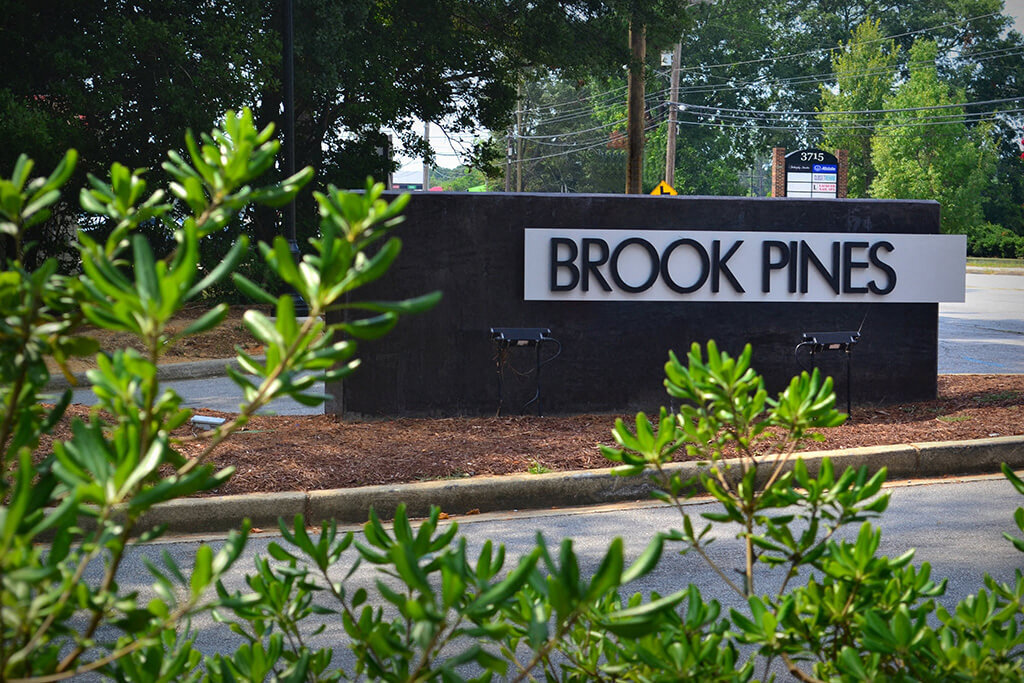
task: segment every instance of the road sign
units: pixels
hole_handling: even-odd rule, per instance
[[[804,149],[789,153],[785,158],[786,197],[824,197],[833,198],[837,197],[838,161],[834,155],[818,149]]]
[[[663,180],[652,190],[651,195],[678,195],[677,191],[670,185],[665,181]]]

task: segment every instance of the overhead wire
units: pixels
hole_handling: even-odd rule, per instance
[[[844,49],[845,45],[841,44],[836,46],[818,48],[801,52],[778,56],[768,57],[752,60],[746,60],[727,63],[704,65],[685,68],[680,71],[703,69],[721,68],[777,61]],[[930,32],[1003,14],[1000,12],[992,12],[986,14],[974,16],[953,22],[882,37],[868,41],[864,41],[860,44],[868,44],[878,42],[882,42],[917,34]]]
[[[883,123],[885,115],[902,112],[958,108],[1016,102],[1024,98],[1005,99],[901,109],[836,112],[745,110],[678,102],[673,104],[685,105],[687,112],[697,117],[721,119],[723,121],[677,121],[682,125],[740,129],[791,130],[797,128],[809,132],[823,131],[823,123],[807,117],[880,114],[882,118],[837,119],[828,123],[829,130],[863,129]],[[561,151],[525,158],[521,161],[539,161],[594,149],[608,144],[609,139],[569,141],[564,140],[608,129],[626,123],[624,118],[579,130],[545,134],[517,135],[513,132],[510,138],[523,140],[535,145],[566,148]],[[627,86],[620,86],[603,92],[590,94],[565,102],[544,104],[519,110],[525,114],[561,109],[555,116],[530,121],[529,126],[534,133],[538,128],[593,117],[593,102],[613,102]],[[753,87],[785,87],[833,81],[837,78],[834,72],[772,79],[769,75],[743,81],[686,85],[680,87],[680,94],[687,95],[749,89]],[[683,74],[724,78],[708,72],[713,69],[759,64],[767,64],[809,55],[846,49],[849,43],[790,54],[740,61],[681,68]],[[1022,109],[1011,109],[920,117],[908,122],[889,122],[884,128],[930,125],[936,126],[960,122],[973,122],[1005,114],[1020,113]],[[994,12],[938,25],[877,38],[860,44],[888,41],[966,24],[1002,14]],[[1024,46],[1011,46],[961,56],[957,59],[968,63],[1024,55]],[[846,74],[851,77],[897,73],[920,63],[912,62],[886,68]],[[645,95],[645,100],[654,100],[665,94],[668,88]],[[660,125],[660,121],[645,126],[644,130],[650,130]],[[726,119],[744,123],[725,123]],[[781,122],[787,125],[767,125]]]
[[[680,69],[681,73],[690,73],[701,70],[775,62],[822,52],[830,52],[846,48],[842,44],[837,46],[823,47],[801,52],[758,59],[687,67]],[[590,101],[610,99],[627,89],[629,85],[622,85],[603,92],[584,96],[568,101],[535,106],[520,110],[523,114],[540,112],[546,109],[558,108],[567,105],[579,105],[578,112],[589,111],[583,103]],[[880,42],[938,30],[1000,15],[1000,12],[992,12],[938,25],[883,37],[863,42],[861,44]],[[756,81],[727,87],[731,89],[743,88]],[[547,121],[553,123],[558,121],[558,116]],[[832,74],[822,74],[810,78],[830,76]],[[710,84],[697,87],[715,88]],[[1005,48],[1008,50],[1017,48]]]

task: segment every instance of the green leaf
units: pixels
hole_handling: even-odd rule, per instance
[[[211,547],[204,543],[197,550],[194,564],[190,580],[190,589],[193,597],[197,597],[208,587],[213,576],[212,566],[213,560],[213,552]]]
[[[228,305],[222,303],[212,308],[195,320],[189,325],[177,336],[182,337],[201,333],[213,328],[222,323],[226,317],[229,310]]]
[[[621,579],[621,584],[626,584],[639,578],[646,575],[656,567],[660,559],[663,550],[664,542],[664,535],[659,533],[652,540],[641,554],[623,573]]]
[[[365,340],[376,340],[386,335],[394,328],[398,321],[398,315],[394,313],[386,313],[381,315],[348,323],[342,323],[337,326],[356,339]]]
[[[148,242],[144,236],[137,234],[132,236],[132,241],[136,288],[143,302],[153,302],[158,305],[161,303],[160,288],[156,272],[153,253]]]
[[[229,251],[217,266],[199,282],[192,287],[185,295],[185,300],[190,300],[221,280],[235,269],[248,250],[249,243],[247,235],[240,235]],[[239,277],[251,288],[257,290],[259,294],[267,294],[256,285],[239,274],[233,274],[237,286]],[[246,295],[256,299],[249,292],[242,290]],[[267,303],[273,303],[272,299]],[[241,284],[238,289],[242,289]]]
[[[590,602],[596,600],[606,595],[608,591],[615,589],[621,584],[622,572],[624,563],[623,556],[623,542],[620,536],[612,540],[598,569],[593,576],[583,601]]]

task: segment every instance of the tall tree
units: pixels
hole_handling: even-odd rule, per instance
[[[0,63],[5,65],[0,83],[0,136],[5,141],[0,151],[0,167],[8,169],[22,150],[43,166],[53,165],[69,145],[79,149],[82,171],[94,171],[113,154],[130,166],[158,166],[168,148],[179,147],[181,129],[209,129],[224,110],[256,102],[263,84],[276,78],[276,56],[280,51],[277,35],[267,30],[262,4],[255,0],[136,0],[130,3],[107,0],[77,0],[73,2],[24,3],[19,0],[0,0]]]
[[[43,168],[54,166],[67,148],[74,147],[81,153],[77,174],[99,173],[112,155],[132,167],[158,168],[168,148],[180,147],[180,130],[209,130],[223,111],[259,101],[261,85],[276,78],[275,57],[281,52],[276,34],[267,31],[262,4],[257,0],[136,0],[129,3],[110,0],[28,3],[17,0],[0,0],[0,62],[3,66],[0,89],[0,168],[10,171],[19,152],[27,153]],[[28,266],[46,254],[77,256],[70,253],[68,234],[78,223],[73,198],[54,207],[53,217],[32,236],[40,248],[29,253]]]
[[[823,129],[824,147],[830,150],[846,149],[849,153],[848,197],[865,197],[875,175],[871,160],[871,136],[879,113],[854,114],[849,112],[877,112],[882,109],[886,99],[891,93],[894,82],[893,74],[898,60],[899,49],[892,40],[883,40],[879,21],[868,19],[855,29],[851,38],[832,58],[832,67],[836,82],[835,86],[821,86],[821,113],[818,117]]]
[[[992,178],[996,157],[988,127],[980,126],[970,129],[963,123],[963,108],[947,106],[963,101],[964,91],[951,88],[939,79],[935,63],[937,49],[934,41],[918,40],[910,50],[910,76],[885,102],[886,114],[872,141],[872,158],[877,174],[870,188],[872,197],[892,198],[936,199],[942,206],[942,230],[951,233],[962,233],[982,222],[982,190]],[[941,109],[920,109],[923,107],[945,107]]]

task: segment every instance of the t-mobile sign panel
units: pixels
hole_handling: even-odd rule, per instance
[[[825,302],[916,303],[963,302],[965,293],[966,237],[960,235],[870,234],[794,232],[760,232],[529,228],[525,229],[524,298],[528,301],[614,301]]]

